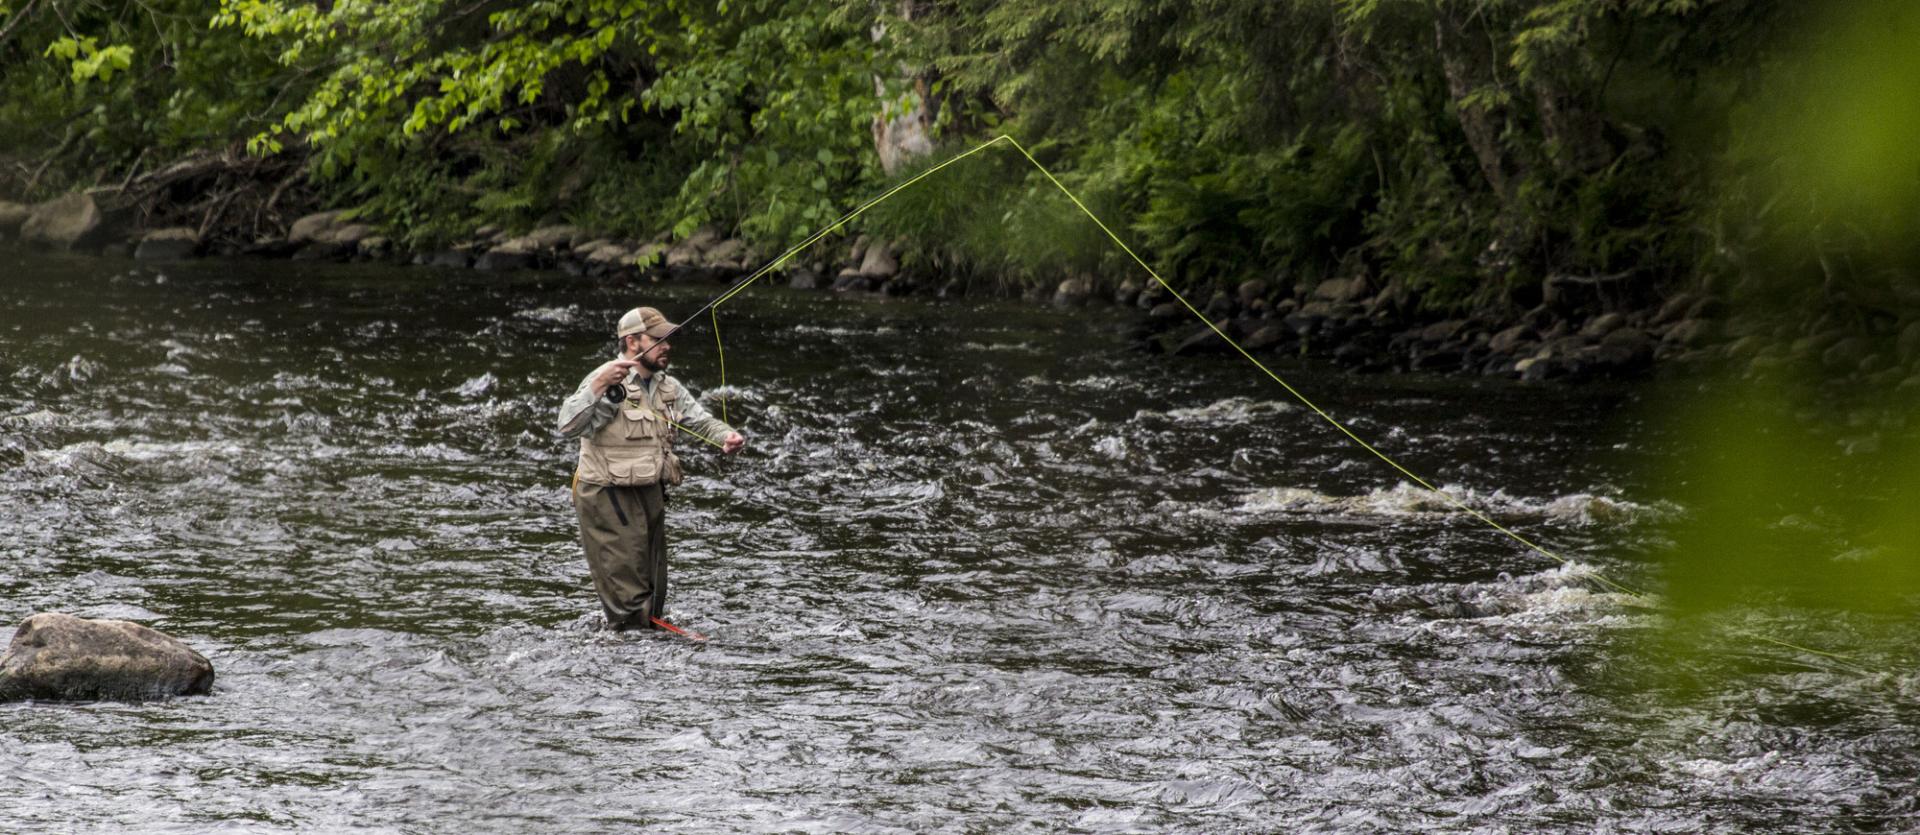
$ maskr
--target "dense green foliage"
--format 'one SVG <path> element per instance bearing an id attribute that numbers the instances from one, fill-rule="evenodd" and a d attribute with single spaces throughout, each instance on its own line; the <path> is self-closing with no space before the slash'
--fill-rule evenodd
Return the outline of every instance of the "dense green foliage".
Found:
<path id="1" fill-rule="evenodd" d="M 970 1 L 941 4 L 914 40 L 920 62 L 937 68 L 964 104 L 949 110 L 954 120 L 1003 125 L 1048 149 L 1048 160 L 1132 227 L 1159 260 L 1185 281 L 1267 272 L 1306 280 L 1357 269 L 1410 277 L 1454 298 L 1535 282 L 1551 273 L 1643 272 L 1655 279 L 1692 272 L 1709 252 L 1692 215 L 1706 203 L 1713 152 L 1723 138 L 1729 103 L 1758 81 L 1765 67 L 1756 59 L 1793 15 L 1776 3 L 1492 0 L 1471 3 L 1296 0 L 1277 2 L 1111 0 L 1087 4 Z"/>
<path id="2" fill-rule="evenodd" d="M 265 46 L 209 29 L 206 4 L 189 0 L 150 0 L 134 3 L 99 0 L 0 0 L 0 165 L 0 191 L 15 197 L 40 197 L 78 185 L 120 181 L 140 164 L 155 165 L 194 149 L 222 147 L 242 130 L 263 128 L 275 118 L 280 71 Z"/>
<path id="3" fill-rule="evenodd" d="M 562 220 L 638 238 L 712 225 L 770 247 L 794 241 L 885 184 L 872 132 L 875 113 L 932 98 L 938 140 L 955 152 L 1004 131 L 1014 134 L 1179 281 L 1196 284 L 1264 277 L 1291 283 L 1358 272 L 1402 277 L 1429 290 L 1429 301 L 1498 301 L 1555 273 L 1632 275 L 1644 283 L 1749 269 L 1784 226 L 1815 230 L 1825 248 L 1863 245 L 1846 220 L 1773 211 L 1778 197 L 1811 189 L 1780 175 L 1779 147 L 1808 137 L 1735 131 L 1780 85 L 1778 75 L 1827 29 L 1806 5 L 1767 0 L 938 0 L 868 5 L 805 0 L 706 3 L 687 0 L 320 0 L 222 0 L 216 8 L 173 0 L 0 0 L 0 190 L 32 193 L 120 179 L 141 160 L 215 146 L 304 156 L 317 184 L 415 243 L 453 238 L 485 222 L 517 227 Z M 1017 156 L 995 152 L 930 180 L 866 219 L 869 231 L 908 240 L 909 262 L 1017 278 L 1117 267 L 1116 257 Z M 1766 263 L 1790 273 L 1816 261 L 1784 255 Z M 1911 219 L 1913 205 L 1897 204 L 1892 227 Z"/>
<path id="4" fill-rule="evenodd" d="M 762 239 L 790 239 L 831 217 L 837 194 L 862 177 L 872 99 L 872 49 L 859 21 L 845 18 L 828 3 L 619 2 L 580 0 L 529 3 L 339 2 L 326 12 L 310 5 L 254 0 L 224 0 L 212 23 L 276 45 L 283 64 L 317 80 L 274 130 L 252 137 L 250 148 L 281 153 L 288 142 L 308 142 L 318 174 L 347 181 L 375 217 L 397 220 L 415 236 L 458 232 L 476 219 L 521 226 L 552 215 L 595 227 L 632 232 L 670 228 L 682 237 L 704 222 L 733 226 Z"/>

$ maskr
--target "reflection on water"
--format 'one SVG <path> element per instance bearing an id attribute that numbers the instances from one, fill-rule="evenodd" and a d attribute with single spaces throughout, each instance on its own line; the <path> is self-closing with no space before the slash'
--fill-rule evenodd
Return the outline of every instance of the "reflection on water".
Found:
<path id="1" fill-rule="evenodd" d="M 1920 685 L 1909 668 L 1865 675 L 1763 645 L 1662 672 L 1634 651 L 1662 615 L 1591 581 L 1595 572 L 1645 585 L 1652 521 L 1682 512 L 1630 473 L 1662 443 L 1618 408 L 1632 391 L 1519 389 L 1504 383 L 1286 373 L 1363 433 L 1471 505 L 1576 559 L 1560 568 L 1411 489 L 1234 361 L 1156 359 L 1127 352 L 1114 313 L 856 300 L 756 289 L 725 308 L 729 384 L 721 390 L 708 329 L 681 337 L 676 370 L 726 404 L 752 445 L 734 461 L 696 449 L 670 507 L 676 619 L 716 639 L 706 644 L 600 632 L 566 494 L 572 454 L 550 427 L 559 400 L 607 350 L 614 316 L 637 302 L 690 311 L 714 287 L 610 287 L 583 279 L 241 262 L 155 267 L 0 254 L 0 622 L 45 609 L 150 621 L 208 653 L 221 674 L 214 696 L 152 705 L 0 705 L 0 829 L 495 831 L 549 830 L 906 831 L 1028 828 L 1092 831 L 1889 831 L 1915 827 Z M 1858 641 L 1912 645 L 1911 628 L 1779 611 Z"/>

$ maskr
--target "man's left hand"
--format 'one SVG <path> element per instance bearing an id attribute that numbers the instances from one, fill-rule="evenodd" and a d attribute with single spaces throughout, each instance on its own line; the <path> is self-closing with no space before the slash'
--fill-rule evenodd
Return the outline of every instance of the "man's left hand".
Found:
<path id="1" fill-rule="evenodd" d="M 729 432 L 722 440 L 722 451 L 726 454 L 734 454 L 744 447 L 746 440 L 743 435 L 737 432 Z"/>

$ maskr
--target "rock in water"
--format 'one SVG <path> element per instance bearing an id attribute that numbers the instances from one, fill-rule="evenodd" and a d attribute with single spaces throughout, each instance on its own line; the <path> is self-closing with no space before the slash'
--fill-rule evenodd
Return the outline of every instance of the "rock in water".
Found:
<path id="1" fill-rule="evenodd" d="M 184 227 L 170 227 L 149 232 L 141 239 L 135 250 L 134 256 L 136 260 L 151 261 L 178 260 L 194 257 L 201 245 L 196 230 Z"/>
<path id="2" fill-rule="evenodd" d="M 27 699 L 58 700 L 144 700 L 209 692 L 215 676 L 210 661 L 180 641 L 143 625 L 125 621 L 84 619 L 60 613 L 38 613 L 22 621 L 5 655 L 0 657 L 0 701 Z"/>
<path id="3" fill-rule="evenodd" d="M 93 198 L 83 193 L 72 193 L 36 206 L 21 226 L 20 235 L 22 240 L 62 250 L 80 250 L 96 248 L 104 241 L 105 218 Z"/>

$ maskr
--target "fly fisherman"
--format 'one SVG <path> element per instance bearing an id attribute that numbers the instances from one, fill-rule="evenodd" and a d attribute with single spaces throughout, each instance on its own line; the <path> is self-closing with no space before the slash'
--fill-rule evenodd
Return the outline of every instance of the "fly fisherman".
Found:
<path id="1" fill-rule="evenodd" d="M 652 307 L 638 307 L 626 313 L 617 324 L 618 356 L 593 370 L 559 408 L 558 421 L 562 436 L 581 440 L 573 494 L 587 560 L 609 629 L 668 627 L 664 620 L 667 578 L 664 520 L 665 488 L 682 483 L 682 470 L 673 449 L 676 426 L 714 441 L 729 455 L 745 446 L 744 436 L 711 414 L 667 372 L 671 347 L 664 339 L 677 327 Z"/>

